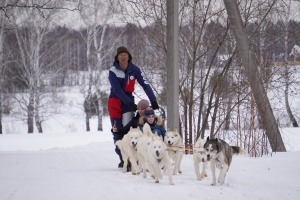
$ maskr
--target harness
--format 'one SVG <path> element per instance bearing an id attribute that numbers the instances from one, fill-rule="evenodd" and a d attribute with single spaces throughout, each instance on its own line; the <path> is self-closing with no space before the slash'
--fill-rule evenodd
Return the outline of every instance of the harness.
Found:
<path id="1" fill-rule="evenodd" d="M 173 151 L 175 153 L 178 151 L 184 151 L 187 149 L 183 147 L 185 146 L 167 146 L 167 151 Z"/>

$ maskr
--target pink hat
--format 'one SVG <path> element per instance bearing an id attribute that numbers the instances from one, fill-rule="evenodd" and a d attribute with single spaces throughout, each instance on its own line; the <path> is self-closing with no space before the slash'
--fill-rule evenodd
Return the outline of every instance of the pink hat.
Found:
<path id="1" fill-rule="evenodd" d="M 149 103 L 146 99 L 142 99 L 138 102 L 137 107 L 137 109 L 143 109 L 141 110 L 148 108 L 149 107 Z"/>

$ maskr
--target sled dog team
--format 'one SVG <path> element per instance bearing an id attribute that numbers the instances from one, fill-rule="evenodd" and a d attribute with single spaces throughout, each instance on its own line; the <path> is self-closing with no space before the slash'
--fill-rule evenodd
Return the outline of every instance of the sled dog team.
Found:
<path id="1" fill-rule="evenodd" d="M 149 125 L 146 122 L 143 128 L 143 132 L 138 128 L 130 128 L 130 131 L 124 136 L 122 140 L 117 141 L 116 144 L 121 151 L 124 162 L 122 171 L 126 173 L 127 169 L 128 159 L 132 166 L 132 174 L 138 174 L 143 173 L 143 177 L 147 179 L 147 170 L 150 174 L 157 184 L 163 178 L 162 171 L 167 172 L 170 185 L 174 185 L 173 178 L 172 176 L 182 172 L 181 167 L 181 163 L 183 156 L 183 151 L 184 151 L 182 139 L 179 133 L 175 130 L 167 130 L 166 134 L 164 139 L 156 134 L 153 134 Z M 212 185 L 216 185 L 216 166 L 220 171 L 218 181 L 219 184 L 224 184 L 226 174 L 229 169 L 232 159 L 233 154 L 244 153 L 244 149 L 236 146 L 231 146 L 221 139 L 209 139 L 209 136 L 206 140 L 199 138 L 196 142 L 194 146 L 193 156 L 195 173 L 197 180 L 201 180 L 207 176 L 206 168 L 209 161 L 212 173 Z M 200 174 L 200 166 L 202 162 L 202 170 Z M 171 159 L 174 163 L 174 167 L 172 168 Z"/>

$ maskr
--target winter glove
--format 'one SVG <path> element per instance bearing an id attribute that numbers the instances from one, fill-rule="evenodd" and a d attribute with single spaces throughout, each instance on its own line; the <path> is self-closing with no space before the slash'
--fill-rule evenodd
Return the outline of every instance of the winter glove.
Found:
<path id="1" fill-rule="evenodd" d="M 128 105 L 132 111 L 135 112 L 137 109 L 137 105 L 133 102 L 132 102 Z"/>
<path id="2" fill-rule="evenodd" d="M 117 129 L 116 133 L 115 131 L 114 133 L 113 129 L 112 127 L 111 132 L 114 134 L 118 135 L 122 136 L 120 135 L 125 135 L 128 131 L 126 133 L 124 128 Z"/>
<path id="3" fill-rule="evenodd" d="M 151 106 L 153 110 L 158 109 L 159 109 L 159 107 L 157 101 L 153 101 L 152 103 L 151 101 Z"/>

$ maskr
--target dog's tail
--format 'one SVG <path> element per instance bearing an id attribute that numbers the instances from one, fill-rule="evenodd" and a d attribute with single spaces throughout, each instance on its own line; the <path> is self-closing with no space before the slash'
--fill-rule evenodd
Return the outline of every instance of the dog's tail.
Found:
<path id="1" fill-rule="evenodd" d="M 241 154 L 245 153 L 245 149 L 242 148 L 237 146 L 231 146 L 232 149 L 234 154 Z"/>

